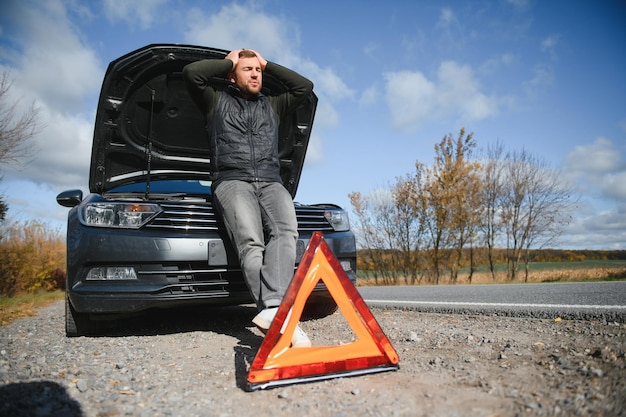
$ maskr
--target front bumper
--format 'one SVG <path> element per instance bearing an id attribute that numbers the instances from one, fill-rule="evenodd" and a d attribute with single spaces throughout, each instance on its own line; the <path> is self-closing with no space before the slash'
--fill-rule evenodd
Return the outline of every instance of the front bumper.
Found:
<path id="1" fill-rule="evenodd" d="M 74 309 L 79 313 L 102 314 L 131 313 L 153 308 L 167 308 L 198 304 L 229 305 L 252 303 L 251 297 L 232 249 L 224 243 L 224 239 L 217 232 L 203 236 L 194 235 L 175 237 L 160 233 L 131 230 L 116 230 L 89 228 L 78 225 L 68 235 L 68 271 L 67 296 Z M 354 255 L 356 251 L 353 235 L 348 232 L 330 234 L 324 239 L 344 266 L 351 281 L 356 282 Z M 88 280 L 89 270 L 106 267 L 129 267 L 135 271 L 137 279 L 127 280 Z M 324 285 L 320 283 L 311 295 L 310 301 L 321 302 L 332 300 Z M 297 246 L 297 262 L 302 258 L 310 236 L 301 236 Z"/>

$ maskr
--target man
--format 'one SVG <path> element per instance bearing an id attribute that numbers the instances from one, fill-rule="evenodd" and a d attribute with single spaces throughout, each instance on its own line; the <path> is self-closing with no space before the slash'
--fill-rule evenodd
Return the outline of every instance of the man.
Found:
<path id="1" fill-rule="evenodd" d="M 297 236 L 297 222 L 292 197 L 282 184 L 278 151 L 278 127 L 282 117 L 297 108 L 313 89 L 313 83 L 295 72 L 266 60 L 257 52 L 245 49 L 232 51 L 222 60 L 202 60 L 187 65 L 183 72 L 190 94 L 206 117 L 210 149 L 211 171 L 214 177 L 212 185 L 213 200 L 224 221 L 232 242 L 237 251 L 245 280 L 259 311 L 252 322 L 264 332 L 268 330 L 293 276 L 295 263 Z M 261 94 L 263 71 L 271 74 L 287 86 L 288 91 L 278 96 L 269 97 Z M 293 347 L 307 347 L 312 343 L 298 325 L 291 342 Z M 212 77 L 228 77 L 232 84 L 224 91 L 218 90 L 209 84 Z"/>

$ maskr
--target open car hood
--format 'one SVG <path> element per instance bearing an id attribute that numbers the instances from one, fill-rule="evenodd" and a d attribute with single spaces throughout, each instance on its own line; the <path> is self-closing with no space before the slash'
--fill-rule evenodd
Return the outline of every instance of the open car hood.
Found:
<path id="1" fill-rule="evenodd" d="M 204 117 L 189 96 L 182 75 L 182 69 L 188 63 L 203 59 L 223 59 L 229 51 L 199 46 L 156 44 L 147 46 L 125 55 L 111 62 L 106 72 L 99 100 L 94 133 L 90 171 L 89 188 L 91 193 L 102 193 L 121 185 L 160 179 L 191 179 L 210 180 L 208 143 Z M 318 98 L 312 93 L 299 108 L 283 120 L 280 127 L 279 151 L 282 181 L 293 197 L 296 193 L 309 140 Z M 263 92 L 267 95 L 275 95 L 285 91 L 285 86 L 268 74 L 263 75 Z M 227 79 L 214 79 L 216 86 L 228 83 Z"/>

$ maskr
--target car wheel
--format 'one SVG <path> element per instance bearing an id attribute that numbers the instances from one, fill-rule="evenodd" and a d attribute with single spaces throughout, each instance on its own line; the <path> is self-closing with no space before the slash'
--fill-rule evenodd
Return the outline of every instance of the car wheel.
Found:
<path id="1" fill-rule="evenodd" d="M 73 337 L 91 335 L 96 334 L 98 329 L 96 325 L 90 318 L 88 314 L 84 313 L 79 313 L 75 311 L 70 302 L 68 297 L 66 295 L 65 304 L 65 328 L 67 337 Z"/>
<path id="2" fill-rule="evenodd" d="M 302 317 L 303 320 L 318 319 L 328 316 L 334 313 L 338 309 L 337 304 L 333 301 L 329 301 L 325 302 L 308 302 L 305 306 L 303 310 Z"/>

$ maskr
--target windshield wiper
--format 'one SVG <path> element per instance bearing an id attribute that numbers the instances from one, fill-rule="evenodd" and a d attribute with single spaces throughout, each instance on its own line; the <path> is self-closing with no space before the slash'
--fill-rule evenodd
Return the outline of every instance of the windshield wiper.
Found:
<path id="1" fill-rule="evenodd" d="M 151 193 L 148 198 L 144 193 L 143 197 L 140 193 L 126 192 L 110 192 L 103 195 L 106 199 L 125 200 L 135 200 L 139 199 L 143 201 L 177 201 L 184 200 L 188 195 L 184 193 Z"/>

